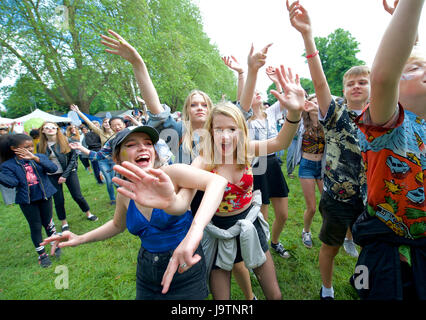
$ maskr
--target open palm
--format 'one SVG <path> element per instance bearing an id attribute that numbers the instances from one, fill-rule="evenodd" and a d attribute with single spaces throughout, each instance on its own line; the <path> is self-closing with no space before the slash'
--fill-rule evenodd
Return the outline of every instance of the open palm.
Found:
<path id="1" fill-rule="evenodd" d="M 146 169 L 144 170 L 129 162 L 124 161 L 121 165 L 114 166 L 114 171 L 127 178 L 126 180 L 116 177 L 112 180 L 121 187 L 116 190 L 119 192 L 142 206 L 161 209 L 166 209 L 172 204 L 175 199 L 175 189 L 173 183 L 168 175 L 163 171 L 159 169 Z"/>

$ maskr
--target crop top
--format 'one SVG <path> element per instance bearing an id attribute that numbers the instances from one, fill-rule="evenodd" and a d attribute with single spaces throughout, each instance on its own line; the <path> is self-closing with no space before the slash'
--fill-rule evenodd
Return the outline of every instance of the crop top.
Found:
<path id="1" fill-rule="evenodd" d="M 154 253 L 164 252 L 175 249 L 187 234 L 193 219 L 190 209 L 182 215 L 170 215 L 161 209 L 152 208 L 152 214 L 149 222 L 142 213 L 137 208 L 133 200 L 130 200 L 126 216 L 126 225 L 129 232 L 140 237 L 142 243 L 140 244 L 148 251 Z"/>
<path id="2" fill-rule="evenodd" d="M 319 130 L 318 129 L 317 134 L 313 134 L 306 131 L 303 134 L 302 147 L 302 151 L 306 153 L 313 154 L 320 154 L 324 153 L 325 142 L 325 138 L 323 130 Z"/>
<path id="3" fill-rule="evenodd" d="M 216 212 L 226 212 L 230 213 L 238 210 L 243 208 L 252 201 L 253 181 L 253 175 L 251 167 L 246 167 L 244 171 L 243 175 L 240 181 L 236 184 L 228 183 L 225 189 L 222 200 L 218 209 Z M 212 170 L 213 173 L 216 173 L 215 170 Z"/>

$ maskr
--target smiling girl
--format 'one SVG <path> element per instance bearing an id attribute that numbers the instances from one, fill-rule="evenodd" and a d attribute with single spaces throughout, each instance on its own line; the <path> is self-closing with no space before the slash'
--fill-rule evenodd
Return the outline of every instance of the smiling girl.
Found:
<path id="1" fill-rule="evenodd" d="M 161 294 L 161 279 L 174 250 L 186 235 L 192 223 L 192 228 L 199 231 L 200 227 L 207 224 L 205 216 L 211 216 L 218 206 L 226 185 L 226 180 L 219 176 L 182 164 L 177 164 L 169 166 L 163 164 L 156 151 L 156 143 L 159 138 L 158 132 L 153 128 L 148 126 L 140 126 L 131 130 L 127 128 L 117 134 L 112 142 L 113 156 L 115 163 L 123 165 L 113 168 L 121 174 L 127 168 L 138 171 L 142 176 L 145 172 L 144 179 L 152 182 L 151 188 L 144 188 L 142 182 L 129 188 L 129 182 L 115 177 L 114 181 L 128 187 L 127 189 L 119 188 L 114 218 L 102 226 L 83 235 L 76 235 L 70 232 L 64 232 L 62 236 L 55 236 L 45 240 L 45 242 L 58 241 L 67 241 L 59 244 L 60 247 L 74 246 L 89 242 L 105 240 L 122 232 L 127 228 L 129 232 L 140 237 L 141 241 L 141 246 L 138 257 L 136 284 L 136 299 L 152 300 L 165 299 L 183 300 L 188 299 L 205 299 L 208 293 L 205 278 L 205 264 L 203 260 L 191 268 L 190 272 L 179 274 L 172 281 L 170 291 L 165 295 Z M 185 188 L 205 190 L 205 195 L 198 211 L 204 214 L 196 213 L 194 219 L 192 212 L 188 209 L 194 191 L 180 188 Z M 204 256 L 201 246 L 195 249 L 200 258 Z M 137 196 L 144 200 L 143 205 L 135 202 Z M 187 271 L 187 267 L 183 265 L 180 269 Z M 160 193 L 162 197 L 158 197 L 156 193 Z"/>

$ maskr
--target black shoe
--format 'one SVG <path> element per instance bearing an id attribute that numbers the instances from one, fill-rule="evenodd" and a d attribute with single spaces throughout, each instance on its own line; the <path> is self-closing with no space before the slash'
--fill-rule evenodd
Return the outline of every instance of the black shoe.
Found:
<path id="1" fill-rule="evenodd" d="M 68 224 L 65 224 L 67 225 L 63 225 L 61 228 L 61 231 L 64 232 L 65 231 L 69 231 L 70 229 Z"/>
<path id="2" fill-rule="evenodd" d="M 45 253 L 41 255 L 40 255 L 38 259 L 40 261 L 38 261 L 40 266 L 44 268 L 46 268 L 50 266 L 52 264 L 50 259 L 48 255 Z"/>
<path id="3" fill-rule="evenodd" d="M 57 247 L 55 250 L 55 257 L 58 259 L 60 259 L 61 253 L 62 255 L 61 248 Z"/>

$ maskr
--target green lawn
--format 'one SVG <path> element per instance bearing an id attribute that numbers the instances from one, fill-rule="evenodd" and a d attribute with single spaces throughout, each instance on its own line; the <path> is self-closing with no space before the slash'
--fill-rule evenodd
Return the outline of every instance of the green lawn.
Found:
<path id="1" fill-rule="evenodd" d="M 30 238 L 28 225 L 18 205 L 6 206 L 0 201 L 0 278 L 0 300 L 47 300 L 54 299 L 77 300 L 134 300 L 136 293 L 135 284 L 136 260 L 141 241 L 127 231 L 109 240 L 84 245 L 74 248 L 64 248 L 60 261 L 52 258 L 52 267 L 43 270 L 37 263 L 37 256 Z M 298 178 L 290 179 L 286 174 L 285 165 L 283 171 L 290 189 L 289 202 L 289 217 L 285 228 L 281 236 L 281 240 L 286 248 L 290 249 L 292 257 L 286 260 L 273 253 L 279 285 L 285 300 L 318 300 L 321 281 L 318 264 L 318 258 L 320 243 L 318 236 L 321 225 L 321 215 L 316 213 L 312 228 L 314 246 L 311 250 L 304 247 L 301 240 L 301 232 L 303 225 L 304 200 Z M 88 221 L 66 191 L 66 200 L 67 218 L 72 231 L 77 234 L 81 234 L 101 225 L 113 217 L 114 209 L 110 204 L 105 185 L 97 185 L 93 176 L 88 174 L 79 163 L 79 174 L 82 192 L 91 207 L 91 211 L 100 218 L 95 222 Z M 348 281 L 357 260 L 347 255 L 342 248 L 336 259 L 333 282 L 336 300 L 357 300 L 357 294 Z M 253 273 L 252 275 L 253 290 L 259 300 L 265 298 Z M 232 299 L 245 299 L 233 279 L 232 286 Z M 62 289 L 65 268 L 68 272 L 68 289 Z M 272 209 L 269 215 L 269 223 L 272 224 L 274 214 Z M 57 220 L 55 210 L 53 219 Z"/>

